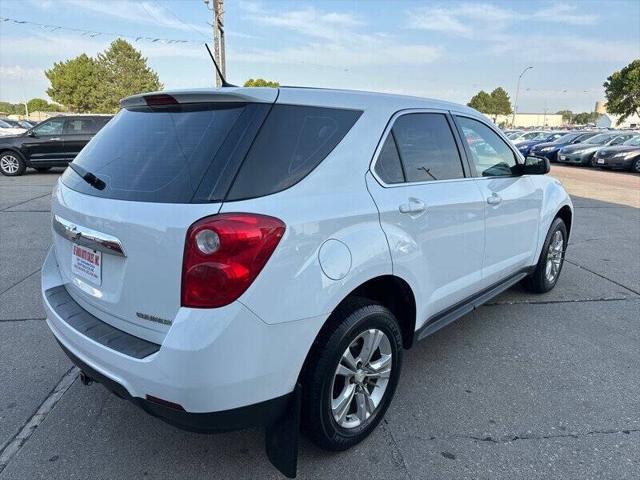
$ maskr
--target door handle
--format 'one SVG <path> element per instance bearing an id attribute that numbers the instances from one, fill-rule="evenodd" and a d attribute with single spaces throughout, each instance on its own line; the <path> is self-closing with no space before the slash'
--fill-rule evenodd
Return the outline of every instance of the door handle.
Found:
<path id="1" fill-rule="evenodd" d="M 498 193 L 493 192 L 492 195 L 487 198 L 487 203 L 490 205 L 499 205 L 502 201 L 502 197 L 497 194 Z"/>
<path id="2" fill-rule="evenodd" d="M 48 140 L 53 141 L 59 141 L 62 139 L 59 137 L 53 137 L 55 138 L 51 138 Z"/>
<path id="3" fill-rule="evenodd" d="M 420 200 L 416 198 L 411 197 L 408 202 L 403 204 L 399 205 L 399 209 L 400 213 L 419 213 L 423 212 L 426 208 L 425 204 Z"/>

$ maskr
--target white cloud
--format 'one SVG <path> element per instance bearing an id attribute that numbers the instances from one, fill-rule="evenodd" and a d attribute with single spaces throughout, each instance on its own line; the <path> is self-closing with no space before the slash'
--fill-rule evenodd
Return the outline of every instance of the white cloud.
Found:
<path id="1" fill-rule="evenodd" d="M 366 26 L 350 14 L 324 11 L 311 7 L 288 11 L 270 10 L 258 4 L 252 3 L 243 3 L 240 7 L 244 10 L 246 19 L 260 26 L 289 30 L 307 39 L 292 46 L 279 49 L 265 48 L 233 52 L 234 60 L 279 64 L 294 63 L 327 66 L 344 69 L 361 66 L 412 64 L 417 65 L 431 63 L 440 56 L 441 50 L 439 46 L 424 44 L 407 44 L 388 34 L 362 33 Z"/>
<path id="2" fill-rule="evenodd" d="M 443 5 L 420 7 L 408 13 L 408 23 L 411 28 L 441 32 L 459 36 L 468 37 L 481 34 L 485 35 L 487 31 L 492 32 L 499 32 L 511 25 L 520 22 L 551 22 L 570 25 L 594 25 L 598 19 L 596 15 L 581 13 L 576 5 L 568 4 L 556 4 L 531 12 L 520 12 L 500 7 L 491 3 L 455 3 L 451 2 Z"/>
<path id="3" fill-rule="evenodd" d="M 39 68 L 24 67 L 19 65 L 14 65 L 10 66 L 0 66 L 0 77 L 4 80 L 22 80 L 29 79 L 35 77 L 44 75 L 43 70 Z"/>

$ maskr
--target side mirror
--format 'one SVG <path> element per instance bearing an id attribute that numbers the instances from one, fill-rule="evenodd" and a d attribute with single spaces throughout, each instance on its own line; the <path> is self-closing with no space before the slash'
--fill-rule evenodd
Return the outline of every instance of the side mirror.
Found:
<path id="1" fill-rule="evenodd" d="M 533 156 L 527 156 L 524 164 L 522 170 L 522 175 L 542 175 L 546 174 L 550 172 L 550 163 L 549 159 L 545 157 Z"/>
<path id="2" fill-rule="evenodd" d="M 34 138 L 36 137 L 36 133 L 32 130 L 28 130 L 26 133 L 26 135 L 30 137 L 34 137 Z"/>

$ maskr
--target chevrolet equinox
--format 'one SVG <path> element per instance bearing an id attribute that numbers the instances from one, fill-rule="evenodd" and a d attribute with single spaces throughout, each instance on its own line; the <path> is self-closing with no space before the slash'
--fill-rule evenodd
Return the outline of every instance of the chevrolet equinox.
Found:
<path id="1" fill-rule="evenodd" d="M 49 326 L 63 350 L 80 369 L 83 382 L 95 380 L 154 415 L 183 428 L 198 431 L 224 431 L 257 425 L 265 427 L 268 458 L 285 474 L 294 476 L 300 427 L 321 448 L 344 451 L 367 437 L 382 419 L 395 393 L 404 350 L 518 282 L 539 294 L 553 289 L 560 275 L 573 217 L 571 200 L 559 182 L 548 175 L 548 159 L 523 156 L 486 117 L 465 106 L 435 100 L 373 93 L 303 88 L 229 88 L 140 94 L 121 101 L 122 110 L 88 143 L 61 177 L 52 195 L 53 245 L 42 267 L 42 292 Z"/>

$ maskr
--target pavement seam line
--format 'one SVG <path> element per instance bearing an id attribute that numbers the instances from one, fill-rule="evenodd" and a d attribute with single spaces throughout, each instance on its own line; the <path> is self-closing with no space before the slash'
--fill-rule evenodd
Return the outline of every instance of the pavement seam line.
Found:
<path id="1" fill-rule="evenodd" d="M 34 317 L 32 318 L 27 318 L 7 319 L 0 319 L 0 323 L 7 322 L 5 323 L 14 322 L 18 322 L 37 321 L 41 321 L 46 320 L 46 317 Z"/>
<path id="2" fill-rule="evenodd" d="M 393 448 L 396 451 L 403 468 L 406 474 L 410 480 L 414 479 L 413 478 L 409 470 L 403 455 L 397 442 L 389 426 L 389 423 L 387 419 L 382 420 L 381 428 L 385 435 L 389 438 Z"/>
<path id="3" fill-rule="evenodd" d="M 4 212 L 8 211 L 8 209 L 16 207 L 22 205 L 31 201 L 35 200 L 51 195 L 51 192 L 49 192 L 44 194 L 30 199 L 5 208 L 1 210 L 0 211 Z"/>
<path id="4" fill-rule="evenodd" d="M 592 298 L 569 300 L 559 300 L 537 301 L 533 300 L 511 301 L 496 302 L 486 303 L 485 306 L 493 306 L 516 305 L 546 305 L 553 304 L 576 303 L 610 302 L 634 300 L 633 297 L 607 297 L 603 298 Z"/>
<path id="5" fill-rule="evenodd" d="M 41 270 L 39 267 L 38 269 L 28 275 L 22 279 L 16 282 L 1 292 L 0 291 L 0 295 L 2 295 L 21 283 L 28 279 L 37 273 Z"/>
<path id="6" fill-rule="evenodd" d="M 12 458 L 16 455 L 29 439 L 34 432 L 46 418 L 48 414 L 52 411 L 65 393 L 77 379 L 79 370 L 75 366 L 70 368 L 42 403 L 34 414 L 27 420 L 23 426 L 14 437 L 6 442 L 0 449 L 0 474 L 7 467 Z"/>
<path id="7" fill-rule="evenodd" d="M 576 439 L 584 437 L 599 435 L 624 434 L 640 433 L 640 429 L 608 429 L 606 430 L 596 430 L 580 433 L 553 434 L 545 435 L 505 435 L 499 438 L 494 438 L 489 435 L 484 437 L 469 435 L 457 435 L 457 434 L 441 436 L 441 437 L 432 436 L 427 438 L 418 436 L 415 436 L 421 440 L 436 441 L 446 441 L 459 439 L 466 440 L 471 440 L 496 444 L 506 444 L 521 440 L 552 440 L 558 438 L 571 438 Z"/>
<path id="8" fill-rule="evenodd" d="M 589 272 L 601 278 L 609 281 L 637 295 L 640 295 L 640 292 L 637 291 L 620 283 L 605 276 L 588 268 L 581 265 L 570 260 L 565 258 L 565 261 L 579 268 Z"/>

